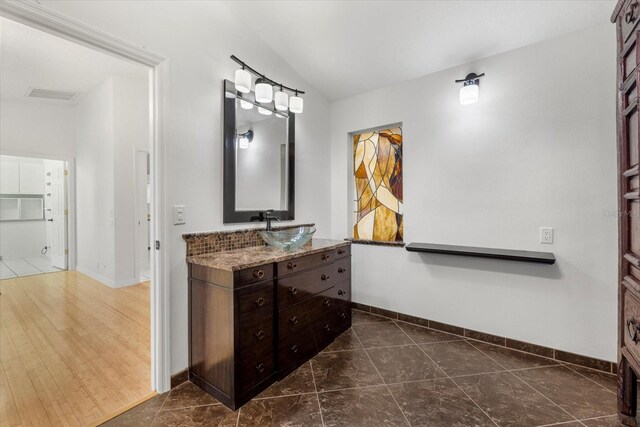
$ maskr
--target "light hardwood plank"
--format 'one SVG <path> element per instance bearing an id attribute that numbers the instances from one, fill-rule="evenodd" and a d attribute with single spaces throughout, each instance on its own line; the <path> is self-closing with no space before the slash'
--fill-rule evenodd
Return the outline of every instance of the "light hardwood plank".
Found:
<path id="1" fill-rule="evenodd" d="M 91 425 L 138 400 L 150 394 L 150 286 L 148 282 L 125 288 L 113 289 L 77 272 L 60 272 L 4 280 L 0 280 L 0 426 L 74 426 Z"/>

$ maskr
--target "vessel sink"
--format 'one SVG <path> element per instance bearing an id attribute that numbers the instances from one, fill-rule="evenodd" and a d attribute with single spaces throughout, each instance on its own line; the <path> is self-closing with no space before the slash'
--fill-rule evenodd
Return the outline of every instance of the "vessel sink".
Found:
<path id="1" fill-rule="evenodd" d="M 309 226 L 300 226 L 291 228 L 267 231 L 267 230 L 258 231 L 260 235 L 267 244 L 267 245 L 282 249 L 286 249 L 291 250 L 299 248 L 303 246 L 311 240 L 317 228 Z"/>

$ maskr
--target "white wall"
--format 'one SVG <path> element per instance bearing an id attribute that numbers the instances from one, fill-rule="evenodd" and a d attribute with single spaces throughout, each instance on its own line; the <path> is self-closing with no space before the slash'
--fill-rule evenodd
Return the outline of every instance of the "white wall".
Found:
<path id="1" fill-rule="evenodd" d="M 135 149 L 149 151 L 149 97 L 147 80 L 121 76 L 112 76 L 86 96 L 77 106 L 77 218 L 78 270 L 94 277 L 108 285 L 117 287 L 130 285 L 140 282 L 135 270 Z"/>
<path id="2" fill-rule="evenodd" d="M 409 253 L 401 248 L 353 245 L 353 297 L 355 301 L 460 326 L 613 361 L 616 357 L 617 218 L 603 214 L 604 210 L 616 211 L 615 26 L 605 25 L 499 55 L 407 82 L 336 102 L 331 107 L 332 181 L 332 235 L 338 239 L 351 234 L 350 164 L 352 157 L 348 132 L 399 122 L 403 123 L 405 241 L 504 248 L 555 252 L 558 264 L 551 266 L 450 256 Z M 458 85 L 453 82 L 470 72 L 486 73 L 480 84 L 480 103 L 470 106 L 458 105 Z M 555 227 L 554 245 L 538 244 L 539 226 Z"/>
<path id="3" fill-rule="evenodd" d="M 42 1 L 45 6 L 168 58 L 169 64 L 166 135 L 168 143 L 166 154 L 167 177 L 167 203 L 164 207 L 167 217 L 171 219 L 170 206 L 178 204 L 186 205 L 187 224 L 183 226 L 169 226 L 169 241 L 162 244 L 169 254 L 170 281 L 171 373 L 177 372 L 187 367 L 187 266 L 185 260 L 185 245 L 181 236 L 185 232 L 239 228 L 244 225 L 223 226 L 222 221 L 222 132 L 223 78 L 232 79 L 237 66 L 228 56 L 235 54 L 271 77 L 307 91 L 304 113 L 296 118 L 296 222 L 316 222 L 319 237 L 328 237 L 330 233 L 330 186 L 318 177 L 326 176 L 330 157 L 328 140 L 329 102 L 278 57 L 263 41 L 258 38 L 220 2 L 121 2 L 99 1 L 86 2 L 64 1 Z"/>
<path id="4" fill-rule="evenodd" d="M 149 151 L 150 147 L 149 94 L 149 81 L 145 79 L 138 79 L 121 76 L 113 76 L 114 104 L 114 161 L 113 165 L 114 173 L 115 263 L 116 269 L 115 280 L 116 284 L 131 284 L 139 282 L 139 276 L 136 272 L 135 267 L 136 248 L 135 243 L 136 224 L 135 197 L 135 150 Z"/>
<path id="5" fill-rule="evenodd" d="M 114 87 L 113 78 L 109 78 L 85 96 L 77 106 L 77 127 L 75 137 L 77 141 L 76 170 L 76 219 L 77 265 L 78 270 L 106 283 L 114 283 L 116 279 L 115 272 L 115 231 L 114 208 Z"/>
<path id="6" fill-rule="evenodd" d="M 26 155 L 33 153 L 45 156 L 49 154 L 53 158 L 65 157 L 69 158 L 75 156 L 75 106 L 43 103 L 39 102 L 24 102 L 0 101 L 0 151 L 4 154 L 19 154 Z"/>

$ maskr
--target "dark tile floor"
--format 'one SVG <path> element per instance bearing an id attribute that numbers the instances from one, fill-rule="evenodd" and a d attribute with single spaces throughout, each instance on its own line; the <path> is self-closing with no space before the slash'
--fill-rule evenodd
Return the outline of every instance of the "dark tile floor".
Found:
<path id="1" fill-rule="evenodd" d="M 617 426 L 615 386 L 614 376 L 479 342 L 354 310 L 353 326 L 326 349 L 281 382 L 274 385 L 237 411 L 231 411 L 191 383 L 185 383 L 136 407 L 105 424 L 109 426 L 339 426 L 511 426 L 518 427 L 555 425 L 569 427 L 579 426 L 598 427 Z"/>

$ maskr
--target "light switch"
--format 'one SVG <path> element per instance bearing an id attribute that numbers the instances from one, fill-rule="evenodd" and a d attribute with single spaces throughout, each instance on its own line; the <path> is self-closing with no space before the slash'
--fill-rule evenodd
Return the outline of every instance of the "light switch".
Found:
<path id="1" fill-rule="evenodd" d="M 178 225 L 185 224 L 185 206 L 183 205 L 174 205 L 173 210 L 173 221 L 174 225 Z"/>

